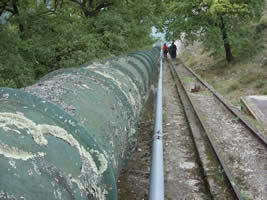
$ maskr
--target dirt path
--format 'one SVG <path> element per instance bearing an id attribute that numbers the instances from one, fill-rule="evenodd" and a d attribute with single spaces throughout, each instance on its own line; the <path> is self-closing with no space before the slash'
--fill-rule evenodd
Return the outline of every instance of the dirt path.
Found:
<path id="1" fill-rule="evenodd" d="M 173 80 L 169 68 L 164 64 L 163 75 L 163 95 L 164 111 L 163 115 L 164 125 L 163 129 L 166 136 L 164 136 L 164 152 L 165 184 L 165 200 L 183 200 L 206 199 L 210 199 L 205 191 L 205 185 L 197 159 L 193 143 L 187 123 L 185 119 L 182 107 L 178 98 Z"/>
<path id="2" fill-rule="evenodd" d="M 128 164 L 127 169 L 121 173 L 117 181 L 118 189 L 118 200 L 144 200 L 148 199 L 149 189 L 149 182 L 151 159 L 152 141 L 154 126 L 154 95 L 152 90 L 145 107 L 144 116 L 138 130 L 139 134 L 137 146 L 136 150 L 133 154 L 131 159 Z"/>

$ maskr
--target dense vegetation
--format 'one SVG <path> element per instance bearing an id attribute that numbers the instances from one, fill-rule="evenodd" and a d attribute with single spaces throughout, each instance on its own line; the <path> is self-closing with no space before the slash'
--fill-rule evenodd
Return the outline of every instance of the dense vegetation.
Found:
<path id="1" fill-rule="evenodd" d="M 77 66 L 90 60 L 100 59 L 121 54 L 150 46 L 154 42 L 151 33 L 151 27 L 155 26 L 165 32 L 167 40 L 175 40 L 183 36 L 188 43 L 198 40 L 202 42 L 206 51 L 218 57 L 225 57 L 228 62 L 232 61 L 234 57 L 250 56 L 261 49 L 262 44 L 254 42 L 261 36 L 265 24 L 257 24 L 263 14 L 264 6 L 264 0 L 196 0 L 190 1 L 184 0 L 67 0 L 0 0 L 0 86 L 11 87 L 24 87 L 33 83 L 45 74 L 60 68 Z"/>
<path id="2" fill-rule="evenodd" d="M 258 48 L 253 41 L 258 37 L 259 31 L 261 31 L 261 26 L 254 30 L 250 25 L 259 21 L 263 14 L 264 8 L 264 0 L 190 0 L 192 1 L 184 0 L 165 0 L 166 7 L 166 11 L 161 24 L 158 25 L 167 32 L 167 37 L 170 39 L 175 39 L 184 36 L 187 42 L 190 42 L 198 40 L 202 42 L 205 48 L 205 50 L 212 51 L 212 55 L 220 56 L 224 54 L 227 61 L 229 62 L 233 61 L 233 57 L 242 54 L 246 54 L 250 55 L 258 49 Z"/>
<path id="3" fill-rule="evenodd" d="M 158 0 L 25 0 L 21 1 L 17 0 L 0 0 L 0 7 L 0 86 L 20 88 L 33 83 L 45 74 L 60 68 L 77 66 L 90 60 L 97 59 L 101 59 L 142 48 L 153 43 L 151 35 L 151 28 L 155 22 L 157 17 L 161 12 L 161 5 L 162 1 Z"/>

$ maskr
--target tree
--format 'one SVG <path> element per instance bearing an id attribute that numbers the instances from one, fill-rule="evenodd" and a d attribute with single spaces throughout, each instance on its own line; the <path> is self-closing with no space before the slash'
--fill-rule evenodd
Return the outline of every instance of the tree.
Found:
<path id="1" fill-rule="evenodd" d="M 26 0 L 22 1 L 16 0 L 0 0 L 0 7 L 0 35 L 0 86 L 19 87 L 23 87 L 33 83 L 45 74 L 60 68 L 78 66 L 90 60 L 97 59 L 101 59 L 122 54 L 127 52 L 136 50 L 148 45 L 152 45 L 154 41 L 151 35 L 151 29 L 160 14 L 161 0 L 52 0 Z"/>
<path id="2" fill-rule="evenodd" d="M 207 50 L 213 49 L 215 54 L 220 53 L 223 46 L 227 62 L 233 61 L 232 48 L 233 45 L 238 46 L 246 41 L 246 37 L 249 33 L 246 25 L 253 21 L 257 21 L 262 17 L 264 6 L 264 0 L 194 0 L 190 1 L 186 0 L 167 0 L 165 3 L 167 11 L 163 19 L 164 23 L 161 29 L 165 29 L 169 38 L 171 39 L 180 37 L 185 32 L 185 38 L 188 42 L 198 40 L 202 41 Z"/>

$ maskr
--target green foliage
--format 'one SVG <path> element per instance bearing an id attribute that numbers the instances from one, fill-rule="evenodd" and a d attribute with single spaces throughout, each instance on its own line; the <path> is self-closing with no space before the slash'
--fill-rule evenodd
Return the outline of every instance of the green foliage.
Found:
<path id="1" fill-rule="evenodd" d="M 264 88 L 260 90 L 260 94 L 265 95 L 267 95 L 267 88 Z"/>
<path id="2" fill-rule="evenodd" d="M 19 41 L 20 43 L 19 34 L 12 28 L 14 27 L 9 28 L 8 25 L 1 25 L 0 30 L 0 39 L 1 37 L 0 44 L 0 86 L 3 86 L 14 87 L 18 84 L 31 84 L 32 82 L 30 78 L 32 75 L 32 71 L 26 68 L 27 64 L 23 59 L 19 53 L 20 52 L 20 48 L 18 47 Z"/>
<path id="3" fill-rule="evenodd" d="M 256 83 L 255 87 L 258 88 L 263 88 L 265 84 L 265 81 L 263 80 L 257 80 Z"/>
<path id="4" fill-rule="evenodd" d="M 240 83 L 244 85 L 250 84 L 256 81 L 258 79 L 263 77 L 259 76 L 259 77 L 255 75 L 254 76 L 250 76 L 252 75 L 245 73 L 247 74 L 245 74 L 242 76 L 241 77 L 239 80 Z"/>
<path id="5" fill-rule="evenodd" d="M 227 92 L 231 92 L 238 89 L 239 87 L 240 89 L 240 83 L 238 82 L 234 82 L 227 88 Z"/>
<path id="6" fill-rule="evenodd" d="M 34 82 L 47 73 L 61 68 L 68 67 L 78 66 L 90 60 L 97 59 L 103 59 L 111 56 L 115 56 L 151 45 L 154 41 L 151 35 L 151 28 L 157 22 L 157 17 L 160 13 L 161 0 L 155 0 L 152 1 L 146 0 L 139 1 L 135 0 L 125 0 L 121 1 L 117 0 L 105 1 L 95 0 L 91 1 L 87 0 L 82 1 L 78 0 L 64 0 L 60 1 L 52 0 L 26 0 L 22 2 L 17 0 L 4 0 L 0 2 L 0 17 L 5 19 L 0 25 L 0 86 L 11 87 L 24 87 Z"/>
<path id="7" fill-rule="evenodd" d="M 253 22 L 258 22 L 263 14 L 264 4 L 264 0 L 248 0 L 244 1 L 236 0 L 196 0 L 192 1 L 184 0 L 168 0 L 164 2 L 166 11 L 162 21 L 164 22 L 162 26 L 158 27 L 167 32 L 167 39 L 172 40 L 184 37 L 186 42 L 189 44 L 196 40 L 202 41 L 207 51 L 213 51 L 212 55 L 220 56 L 225 52 L 228 61 L 232 61 L 231 48 L 234 48 L 234 54 L 238 56 L 239 55 L 245 53 L 250 55 L 256 49 L 256 45 L 250 42 L 255 37 L 256 31 L 247 26 L 248 25 Z"/>
<path id="8" fill-rule="evenodd" d="M 267 58 L 263 58 L 261 61 L 262 68 L 263 67 L 265 66 L 266 68 L 267 64 Z"/>
<path id="9" fill-rule="evenodd" d="M 190 82 L 194 82 L 196 80 L 194 78 L 188 77 L 181 77 L 182 82 L 186 83 Z"/>

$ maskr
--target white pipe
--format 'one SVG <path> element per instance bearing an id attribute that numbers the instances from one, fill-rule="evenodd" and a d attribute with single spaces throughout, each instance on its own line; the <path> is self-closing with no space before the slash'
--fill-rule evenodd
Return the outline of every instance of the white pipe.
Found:
<path id="1" fill-rule="evenodd" d="M 162 49 L 161 51 L 160 70 L 159 75 L 157 93 L 157 100 L 156 113 L 155 124 L 153 140 L 152 151 L 152 158 L 150 174 L 150 183 L 149 200 L 163 200 L 164 198 L 164 173 L 163 152 L 163 143 L 162 139 L 163 135 L 162 128 Z"/>

